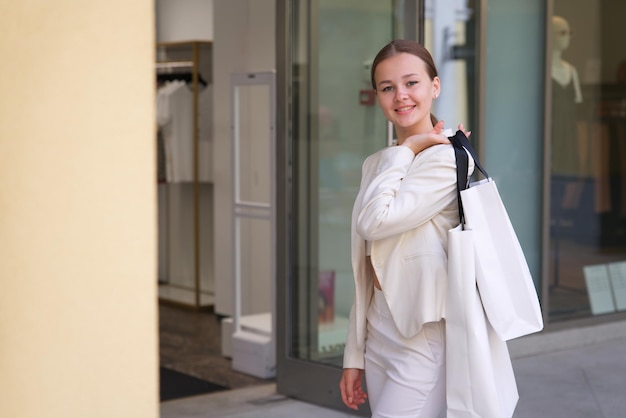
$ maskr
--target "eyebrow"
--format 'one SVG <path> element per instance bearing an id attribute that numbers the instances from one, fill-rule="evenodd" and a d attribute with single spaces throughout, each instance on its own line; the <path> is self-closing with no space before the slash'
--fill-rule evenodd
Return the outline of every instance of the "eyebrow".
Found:
<path id="1" fill-rule="evenodd" d="M 418 74 L 412 73 L 408 74 L 405 75 L 401 77 L 404 79 L 409 78 L 414 76 L 418 76 Z M 386 83 L 390 84 L 392 83 L 391 80 L 383 80 L 378 83 L 379 86 Z"/>

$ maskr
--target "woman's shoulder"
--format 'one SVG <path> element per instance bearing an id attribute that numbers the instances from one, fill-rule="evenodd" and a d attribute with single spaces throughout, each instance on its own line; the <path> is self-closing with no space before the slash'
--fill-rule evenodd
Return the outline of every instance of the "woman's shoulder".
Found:
<path id="1" fill-rule="evenodd" d="M 449 144 L 439 144 L 433 145 L 427 148 L 418 154 L 419 159 L 435 159 L 445 161 L 452 159 L 454 161 L 455 157 L 454 149 L 451 143 Z"/>
<path id="2" fill-rule="evenodd" d="M 386 148 L 382 148 L 366 157 L 363 163 L 363 167 L 364 169 L 369 166 L 373 164 L 377 164 L 381 157 L 381 155 L 387 147 Z"/>

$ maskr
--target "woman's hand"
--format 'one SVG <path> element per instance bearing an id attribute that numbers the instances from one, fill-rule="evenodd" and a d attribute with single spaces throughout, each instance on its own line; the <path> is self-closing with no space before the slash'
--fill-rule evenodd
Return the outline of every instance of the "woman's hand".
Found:
<path id="1" fill-rule="evenodd" d="M 458 130 L 462 131 L 468 139 L 471 134 L 471 131 L 465 131 L 462 123 L 459 123 L 458 128 Z"/>
<path id="2" fill-rule="evenodd" d="M 441 133 L 444 125 L 444 121 L 438 121 L 431 132 L 423 134 L 411 135 L 402 142 L 401 146 L 405 146 L 411 149 L 415 155 L 433 145 L 440 144 L 448 144 L 450 143 L 447 137 Z"/>
<path id="3" fill-rule="evenodd" d="M 364 369 L 349 368 L 343 369 L 343 374 L 340 383 L 340 387 L 342 400 L 346 406 L 357 411 L 359 406 L 365 402 L 367 395 L 363 390 L 362 383 L 364 373 Z"/>

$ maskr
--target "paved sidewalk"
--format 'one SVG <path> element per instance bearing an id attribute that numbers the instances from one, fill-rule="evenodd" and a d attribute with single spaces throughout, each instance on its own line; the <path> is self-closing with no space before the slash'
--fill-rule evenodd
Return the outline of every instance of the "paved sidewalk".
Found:
<path id="1" fill-rule="evenodd" d="M 520 396 L 514 418 L 626 418 L 626 338 L 621 338 L 571 349 L 516 359 L 512 360 Z"/>
<path id="2" fill-rule="evenodd" d="M 593 334 L 570 332 L 554 332 L 547 335 L 529 336 L 509 344 L 520 397 L 514 418 L 626 418 L 626 338 L 623 334 L 623 324 L 612 330 L 609 324 L 604 333 L 618 331 L 615 335 L 605 335 L 600 342 L 595 342 Z M 346 418 L 355 416 L 277 395 L 274 383 L 244 389 L 234 390 L 161 403 L 161 418 L 199 418 L 214 417 L 237 418 Z"/>

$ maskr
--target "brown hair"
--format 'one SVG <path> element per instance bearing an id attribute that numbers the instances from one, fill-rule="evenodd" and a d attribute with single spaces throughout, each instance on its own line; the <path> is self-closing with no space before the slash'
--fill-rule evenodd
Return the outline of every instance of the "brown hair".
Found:
<path id="1" fill-rule="evenodd" d="M 371 68 L 371 78 L 372 88 L 376 91 L 375 71 L 378 64 L 387 59 L 401 53 L 408 53 L 416 56 L 422 60 L 426 65 L 427 72 L 431 80 L 438 76 L 438 72 L 431 54 L 424 46 L 417 42 L 412 40 L 398 39 L 392 41 L 383 47 L 374 58 Z M 437 118 L 431 114 L 431 120 L 434 126 L 437 122 Z"/>
<path id="2" fill-rule="evenodd" d="M 393 56 L 403 53 L 408 53 L 416 56 L 422 60 L 426 65 L 427 73 L 432 80 L 439 75 L 433 59 L 429 51 L 423 46 L 417 42 L 410 40 L 399 39 L 390 42 L 382 48 L 374 58 L 371 68 L 371 78 L 372 88 L 376 90 L 375 73 L 376 68 L 379 63 Z"/>

